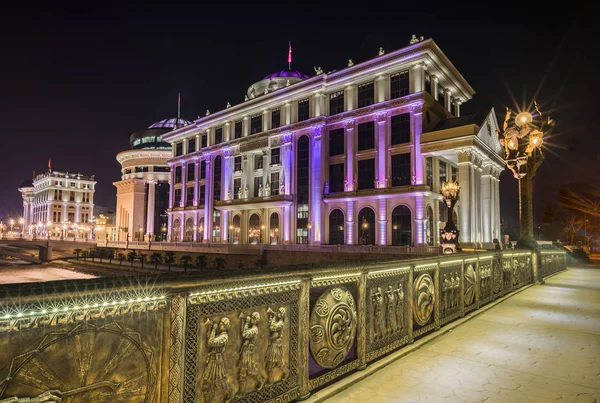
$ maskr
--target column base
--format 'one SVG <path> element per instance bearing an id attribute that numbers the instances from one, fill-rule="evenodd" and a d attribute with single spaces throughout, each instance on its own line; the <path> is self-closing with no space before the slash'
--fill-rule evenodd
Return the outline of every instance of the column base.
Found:
<path id="1" fill-rule="evenodd" d="M 306 394 L 298 397 L 297 396 L 296 401 L 302 401 L 308 399 L 311 395 L 310 391 L 309 393 Z"/>

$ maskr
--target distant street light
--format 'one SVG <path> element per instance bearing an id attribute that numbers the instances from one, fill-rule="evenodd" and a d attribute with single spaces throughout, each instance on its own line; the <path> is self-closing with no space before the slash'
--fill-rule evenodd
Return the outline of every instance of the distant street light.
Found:
<path id="1" fill-rule="evenodd" d="M 497 131 L 498 138 L 505 151 L 504 159 L 507 166 L 513 173 L 514 177 L 518 180 L 519 194 L 520 237 L 533 239 L 533 214 L 532 209 L 533 187 L 532 182 L 537 170 L 544 160 L 542 149 L 545 135 L 554 127 L 555 123 L 550 117 L 544 118 L 538 104 L 534 102 L 536 112 L 532 114 L 526 111 L 521 112 L 511 121 L 512 113 L 507 107 L 502 132 Z"/>

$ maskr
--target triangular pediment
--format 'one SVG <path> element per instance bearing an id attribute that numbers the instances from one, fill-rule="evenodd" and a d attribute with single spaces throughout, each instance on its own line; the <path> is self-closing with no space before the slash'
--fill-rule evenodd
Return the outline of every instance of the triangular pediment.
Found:
<path id="1" fill-rule="evenodd" d="M 500 156 L 502 156 L 502 147 L 500 144 L 497 133 L 499 126 L 494 108 L 491 108 L 490 112 L 486 116 L 484 120 L 480 122 L 478 122 L 479 126 L 479 130 L 477 136 L 481 142 L 485 144 L 492 150 Z"/>

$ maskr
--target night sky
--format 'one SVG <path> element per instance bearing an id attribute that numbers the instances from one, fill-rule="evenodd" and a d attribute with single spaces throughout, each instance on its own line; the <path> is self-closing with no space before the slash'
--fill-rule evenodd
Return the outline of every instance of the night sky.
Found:
<path id="1" fill-rule="evenodd" d="M 534 97 L 557 123 L 550 149 L 536 179 L 535 213 L 538 217 L 555 198 L 560 184 L 587 181 L 600 182 L 600 112 L 597 100 L 600 90 L 597 67 L 592 61 L 597 58 L 599 33 L 592 11 L 581 8 L 539 8 L 539 1 L 526 5 L 497 2 L 481 3 L 475 8 L 450 1 L 437 6 L 430 2 L 365 2 L 362 8 L 353 8 L 353 2 L 247 3 L 239 7 L 230 2 L 180 4 L 171 1 L 158 5 L 143 3 L 46 2 L 42 6 L 24 2 L 4 8 L 0 34 L 2 53 L 0 65 L 0 115 L 2 121 L 0 155 L 0 220 L 22 214 L 21 197 L 17 189 L 22 181 L 46 170 L 49 157 L 55 170 L 94 174 L 97 181 L 96 204 L 115 208 L 116 190 L 112 182 L 120 180 L 120 170 L 115 155 L 129 148 L 128 135 L 159 120 L 176 116 L 178 91 L 182 98 L 182 117 L 190 120 L 224 108 L 227 102 L 241 103 L 248 86 L 270 73 L 286 68 L 288 40 L 293 44 L 293 68 L 314 76 L 313 66 L 321 66 L 325 72 L 345 67 L 348 57 L 356 63 L 375 57 L 381 45 L 387 52 L 406 46 L 412 34 L 433 39 L 476 91 L 474 98 L 462 106 L 462 115 L 495 108 L 501 125 L 505 107 L 529 102 Z M 501 177 L 502 217 L 509 223 L 517 219 L 517 182 L 506 170 Z"/>

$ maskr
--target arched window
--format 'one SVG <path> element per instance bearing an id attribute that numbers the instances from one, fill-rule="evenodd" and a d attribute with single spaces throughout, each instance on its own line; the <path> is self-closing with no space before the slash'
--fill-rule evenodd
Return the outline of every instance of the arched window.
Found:
<path id="1" fill-rule="evenodd" d="M 185 242 L 192 242 L 193 240 L 193 222 L 192 218 L 188 218 L 185 223 L 184 243 Z"/>
<path id="2" fill-rule="evenodd" d="M 361 209 L 358 215 L 359 240 L 359 244 L 366 245 L 375 245 L 375 213 L 370 207 L 366 207 Z"/>
<path id="3" fill-rule="evenodd" d="M 172 241 L 176 242 L 180 241 L 181 222 L 178 218 L 173 221 L 173 225 L 171 233 Z"/>
<path id="4" fill-rule="evenodd" d="M 329 245 L 337 245 L 344 244 L 344 213 L 339 209 L 335 209 L 330 212 L 329 219 Z"/>
<path id="5" fill-rule="evenodd" d="M 392 211 L 392 245 L 397 246 L 406 246 L 412 244 L 412 219 L 410 209 L 404 205 L 399 205 Z"/>
<path id="6" fill-rule="evenodd" d="M 258 214 L 252 214 L 249 219 L 248 234 L 248 240 L 250 244 L 258 244 L 261 240 L 261 236 L 260 219 Z"/>
<path id="7" fill-rule="evenodd" d="M 427 216 L 425 234 L 425 240 L 427 245 L 432 246 L 434 245 L 434 235 L 435 237 L 434 230 L 433 211 L 430 205 L 427 208 Z"/>
<path id="8" fill-rule="evenodd" d="M 309 215 L 308 206 L 309 172 L 309 137 L 303 134 L 298 141 L 297 150 L 296 179 L 297 190 L 296 194 L 297 202 L 297 226 L 296 243 L 300 244 L 304 244 L 308 243 L 308 221 Z"/>
<path id="9" fill-rule="evenodd" d="M 241 218 L 238 214 L 233 217 L 232 223 L 233 227 L 232 234 L 232 243 L 237 244 L 241 243 L 240 234 L 241 236 Z"/>
<path id="10" fill-rule="evenodd" d="M 275 212 L 271 214 L 269 222 L 269 231 L 270 243 L 274 245 L 275 245 L 280 243 L 279 238 L 280 240 L 279 218 L 279 214 Z"/>

